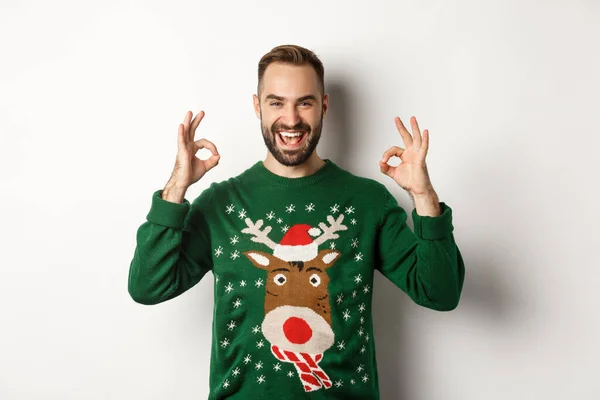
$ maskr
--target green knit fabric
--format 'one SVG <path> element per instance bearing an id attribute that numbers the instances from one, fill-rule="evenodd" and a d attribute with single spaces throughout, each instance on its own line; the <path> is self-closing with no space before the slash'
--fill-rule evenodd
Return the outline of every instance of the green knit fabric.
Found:
<path id="1" fill-rule="evenodd" d="M 378 270 L 418 304 L 434 310 L 445 311 L 457 308 L 465 275 L 464 263 L 453 236 L 452 209 L 441 201 L 442 214 L 436 217 L 419 216 L 413 208 L 414 233 L 406 224 L 407 214 L 385 187 L 376 181 L 351 174 L 327 159 L 326 164 L 314 174 L 299 178 L 285 178 L 270 172 L 260 160 L 237 176 L 211 185 L 192 202 L 172 203 L 161 199 L 161 189 L 153 193 L 147 220 L 137 230 L 137 243 L 129 273 L 129 293 L 136 302 L 149 305 L 167 301 L 192 288 L 210 270 L 214 278 L 214 298 L 209 399 L 380 399 L 371 311 L 374 271 Z"/>

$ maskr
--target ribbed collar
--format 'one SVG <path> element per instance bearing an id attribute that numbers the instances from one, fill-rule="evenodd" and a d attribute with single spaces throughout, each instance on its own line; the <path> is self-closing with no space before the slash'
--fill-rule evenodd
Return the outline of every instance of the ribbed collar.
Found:
<path id="1" fill-rule="evenodd" d="M 267 169 L 262 161 L 258 161 L 250 168 L 249 172 L 258 176 L 262 180 L 271 185 L 287 188 L 298 188 L 310 186 L 322 180 L 339 168 L 338 166 L 328 159 L 324 159 L 325 163 L 321 168 L 312 174 L 304 177 L 292 178 L 284 177 L 276 174 Z"/>

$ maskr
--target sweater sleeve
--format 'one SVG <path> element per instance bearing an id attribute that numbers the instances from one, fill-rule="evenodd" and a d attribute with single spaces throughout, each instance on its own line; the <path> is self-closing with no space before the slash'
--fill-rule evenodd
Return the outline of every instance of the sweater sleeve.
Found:
<path id="1" fill-rule="evenodd" d="M 383 211 L 378 238 L 379 263 L 376 268 L 387 278 L 408 295 L 416 304 L 439 311 L 450 311 L 458 306 L 465 275 L 465 268 L 463 260 L 454 238 L 452 220 L 452 209 L 446 204 L 440 201 L 441 214 L 435 217 L 418 215 L 415 208 L 412 212 L 414 232 L 406 224 L 407 214 L 390 192 L 384 189 Z"/>
<path id="2" fill-rule="evenodd" d="M 136 246 L 129 270 L 128 291 L 133 300 L 139 303 L 148 305 L 157 304 L 171 299 L 181 294 L 197 284 L 206 273 L 212 269 L 212 259 L 209 228 L 206 219 L 206 212 L 212 201 L 209 187 L 191 204 L 186 200 L 180 204 L 167 201 L 161 198 L 162 190 L 153 192 L 151 206 L 145 222 L 138 228 L 136 236 Z"/>

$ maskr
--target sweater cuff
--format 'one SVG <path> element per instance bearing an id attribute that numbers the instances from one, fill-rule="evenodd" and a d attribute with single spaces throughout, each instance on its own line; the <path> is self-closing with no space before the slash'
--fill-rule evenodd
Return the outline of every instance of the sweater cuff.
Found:
<path id="1" fill-rule="evenodd" d="M 422 216 L 416 213 L 416 207 L 412 212 L 412 216 L 414 224 L 414 232 L 417 237 L 427 240 L 435 240 L 445 238 L 453 232 L 452 217 L 452 209 L 443 202 L 439 202 L 441 209 L 441 214 L 435 217 L 427 216 Z"/>
<path id="2" fill-rule="evenodd" d="M 154 192 L 152 196 L 152 201 L 150 210 L 146 218 L 151 223 L 172 228 L 182 228 L 184 225 L 185 219 L 190 208 L 190 204 L 188 200 L 184 198 L 183 203 L 175 203 L 162 199 L 162 189 L 161 189 Z"/>

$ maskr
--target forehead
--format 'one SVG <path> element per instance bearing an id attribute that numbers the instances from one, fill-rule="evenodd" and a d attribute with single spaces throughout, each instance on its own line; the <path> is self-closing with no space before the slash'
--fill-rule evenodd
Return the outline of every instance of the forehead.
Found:
<path id="1" fill-rule="evenodd" d="M 267 68 L 263 76 L 262 85 L 262 91 L 263 97 L 268 94 L 273 94 L 283 97 L 295 98 L 311 94 L 317 96 L 319 92 L 318 78 L 314 69 L 309 65 L 298 66 L 294 65 L 279 63 L 272 63 Z"/>

